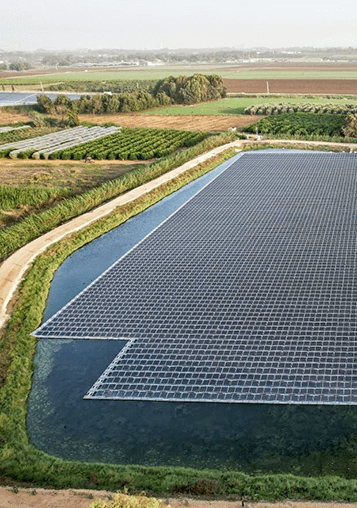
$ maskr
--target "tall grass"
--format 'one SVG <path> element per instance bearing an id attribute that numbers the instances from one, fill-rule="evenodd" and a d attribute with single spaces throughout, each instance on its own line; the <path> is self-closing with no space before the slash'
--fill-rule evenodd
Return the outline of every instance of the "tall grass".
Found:
<path id="1" fill-rule="evenodd" d="M 35 238 L 63 223 L 70 219 L 90 210 L 103 203 L 119 195 L 153 179 L 205 152 L 213 148 L 229 142 L 236 138 L 234 133 L 227 132 L 217 135 L 211 136 L 193 147 L 165 158 L 157 162 L 143 167 L 137 168 L 115 180 L 106 183 L 79 196 L 73 197 L 64 201 L 50 209 L 38 214 L 32 214 L 20 223 L 0 232 L 0 260 L 3 260 L 16 250 Z"/>
<path id="2" fill-rule="evenodd" d="M 60 187 L 39 187 L 30 185 L 23 187 L 15 187 L 8 185 L 0 185 L 0 211 L 16 210 L 26 205 L 38 207 L 46 203 L 52 199 L 57 199 L 61 197 L 67 196 L 72 193 L 69 189 Z"/>

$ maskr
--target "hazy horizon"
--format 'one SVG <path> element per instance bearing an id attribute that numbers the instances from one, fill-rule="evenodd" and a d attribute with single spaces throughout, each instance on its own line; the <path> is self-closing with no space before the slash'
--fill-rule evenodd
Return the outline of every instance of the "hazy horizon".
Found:
<path id="1" fill-rule="evenodd" d="M 212 0 L 182 0 L 176 3 L 169 3 L 163 0 L 103 0 L 100 4 L 91 0 L 64 0 L 60 3 L 56 0 L 15 0 L 2 8 L 0 21 L 0 48 L 6 51 L 33 51 L 39 48 L 56 51 L 78 48 L 89 49 L 157 50 L 162 48 L 183 49 L 227 47 L 239 49 L 259 47 L 273 48 L 292 47 L 338 47 L 343 48 L 357 46 L 357 5 L 350 1 L 343 0 L 337 5 L 330 0 L 301 0 L 299 6 L 290 5 L 277 0 L 267 3 L 262 0 L 246 3 L 228 0 L 219 3 Z"/>

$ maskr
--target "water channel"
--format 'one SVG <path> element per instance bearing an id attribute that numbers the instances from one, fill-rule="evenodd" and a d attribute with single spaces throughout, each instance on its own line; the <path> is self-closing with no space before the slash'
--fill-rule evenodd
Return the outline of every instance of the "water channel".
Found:
<path id="1" fill-rule="evenodd" d="M 184 403 L 175 402 L 83 400 L 84 395 L 127 342 L 112 340 L 60 340 L 40 339 L 37 347 L 33 385 L 29 401 L 27 424 L 31 442 L 46 452 L 66 459 L 126 464 L 173 465 L 197 467 L 242 469 L 246 471 L 289 472 L 304 474 L 322 474 L 333 473 L 351 477 L 357 474 L 355 462 L 355 437 L 357 433 L 357 411 L 355 407 L 254 404 Z M 45 321 L 89 284 L 213 178 L 220 174 L 239 155 L 209 173 L 71 255 L 57 271 L 52 284 L 44 316 Z"/>

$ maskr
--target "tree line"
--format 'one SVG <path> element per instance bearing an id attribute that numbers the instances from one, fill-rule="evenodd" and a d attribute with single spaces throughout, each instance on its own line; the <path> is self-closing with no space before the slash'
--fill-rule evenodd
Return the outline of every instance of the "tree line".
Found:
<path id="1" fill-rule="evenodd" d="M 171 76 L 157 82 L 151 90 L 135 90 L 117 94 L 85 95 L 78 99 L 72 100 L 65 95 L 60 95 L 53 101 L 45 95 L 38 95 L 37 100 L 39 109 L 43 112 L 53 114 L 62 114 L 70 112 L 77 114 L 82 114 L 124 113 L 140 111 L 150 108 L 173 104 L 181 104 L 188 105 L 206 101 L 214 100 L 225 97 L 226 93 L 222 77 L 217 75 L 209 75 L 195 74 L 189 77 L 183 76 L 175 77 Z"/>

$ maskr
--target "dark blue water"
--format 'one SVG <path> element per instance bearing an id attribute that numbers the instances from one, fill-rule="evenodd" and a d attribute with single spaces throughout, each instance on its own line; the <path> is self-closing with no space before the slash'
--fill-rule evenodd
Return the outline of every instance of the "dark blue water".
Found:
<path id="1" fill-rule="evenodd" d="M 304 474 L 335 473 L 351 477 L 357 474 L 353 451 L 354 435 L 357 431 L 357 411 L 355 407 L 319 406 L 279 406 L 259 404 L 229 404 L 82 400 L 84 395 L 126 343 L 122 341 L 78 340 L 39 340 L 37 349 L 32 391 L 30 396 L 27 422 L 31 442 L 48 453 L 74 460 L 156 465 L 179 465 L 218 468 L 226 467 L 248 471 L 294 472 Z M 70 256 L 57 271 L 52 284 L 44 319 L 51 316 L 200 189 L 204 185 L 227 167 L 231 160 L 199 179 Z"/>

